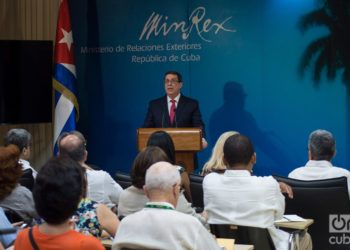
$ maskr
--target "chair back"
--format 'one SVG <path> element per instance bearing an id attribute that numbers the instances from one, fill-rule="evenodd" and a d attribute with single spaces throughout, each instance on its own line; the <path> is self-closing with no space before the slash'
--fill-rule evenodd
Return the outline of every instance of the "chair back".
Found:
<path id="1" fill-rule="evenodd" d="M 9 208 L 2 207 L 5 214 L 7 218 L 10 223 L 14 223 L 22 221 L 24 221 L 24 220 L 21 215 L 16 212 L 16 211 Z"/>
<path id="2" fill-rule="evenodd" d="M 253 227 L 243 226 L 230 225 L 226 224 L 210 224 L 210 229 L 212 234 L 213 234 L 218 238 L 226 238 L 235 239 L 235 243 L 240 244 L 247 244 L 254 245 L 254 249 L 260 250 L 274 250 L 275 248 L 271 237 L 268 231 L 268 229 L 264 228 Z"/>
<path id="3" fill-rule="evenodd" d="M 120 172 L 116 172 L 115 177 L 115 181 L 124 189 L 125 189 L 132 185 L 132 183 L 130 175 L 127 173 Z"/>
<path id="4" fill-rule="evenodd" d="M 204 208 L 203 195 L 203 189 L 202 185 L 204 177 L 199 175 L 194 174 L 190 174 L 189 177 L 190 183 L 190 187 L 192 199 L 192 206 L 199 210 Z"/>
<path id="5" fill-rule="evenodd" d="M 273 176 L 277 181 L 281 181 L 286 183 L 292 187 L 294 195 L 293 199 L 286 198 L 286 205 L 285 214 L 296 214 L 302 217 L 314 219 L 314 223 L 308 230 L 312 238 L 314 249 L 347 249 L 350 247 L 345 244 L 330 244 L 331 237 L 343 236 L 339 233 L 330 233 L 330 216 L 341 214 L 350 214 L 350 205 L 347 181 L 347 177 L 342 177 L 329 179 L 306 181 L 298 180 L 290 178 L 278 176 Z"/>

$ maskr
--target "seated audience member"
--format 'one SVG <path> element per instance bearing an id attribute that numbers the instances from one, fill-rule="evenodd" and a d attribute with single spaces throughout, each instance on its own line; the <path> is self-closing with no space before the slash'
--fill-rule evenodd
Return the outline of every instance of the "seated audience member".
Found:
<path id="1" fill-rule="evenodd" d="M 104 249 L 99 240 L 91 236 L 87 236 L 77 232 L 72 229 L 72 223 L 71 218 L 74 212 L 77 210 L 78 204 L 82 197 L 83 183 L 83 176 L 81 168 L 79 164 L 73 160 L 68 158 L 52 158 L 39 171 L 33 191 L 35 206 L 39 214 L 46 223 L 29 228 L 23 230 L 19 233 L 15 242 L 15 249 L 26 250 L 30 250 L 35 249 L 34 244 L 39 249 L 44 249 L 48 250 L 53 249 L 100 249 Z"/>
<path id="2" fill-rule="evenodd" d="M 251 176 L 252 168 L 256 161 L 256 155 L 252 144 L 248 138 L 239 134 L 229 136 L 224 145 L 224 158 L 227 168 L 224 174 L 212 173 L 207 175 L 203 181 L 204 203 L 208 216 L 208 224 L 231 224 L 254 227 L 267 228 L 275 245 L 276 249 L 287 249 L 289 234 L 281 230 L 277 229 L 274 225 L 274 221 L 282 218 L 285 206 L 285 201 L 281 191 L 287 188 L 287 184 L 280 184 L 272 177 L 263 177 Z M 312 244 L 309 235 L 306 233 L 301 239 L 301 249 L 312 249 Z"/>
<path id="3" fill-rule="evenodd" d="M 149 200 L 144 192 L 143 187 L 145 183 L 145 177 L 147 169 L 153 164 L 160 161 L 164 161 L 168 162 L 168 158 L 164 151 L 158 147 L 152 146 L 148 146 L 139 153 L 134 160 L 133 165 L 131 170 L 131 174 L 132 186 L 131 186 L 123 191 L 120 197 L 118 208 L 118 216 L 127 216 L 131 214 L 141 210 Z M 188 202 L 181 191 L 176 207 L 177 211 L 191 215 L 197 218 L 206 226 L 206 217 L 196 213 L 194 209 L 191 207 L 191 203 Z"/>
<path id="4" fill-rule="evenodd" d="M 106 204 L 110 208 L 114 208 L 118 203 L 120 194 L 123 189 L 120 185 L 116 183 L 110 175 L 110 174 L 102 170 L 95 170 L 93 169 L 85 163 L 87 159 L 86 141 L 84 137 L 80 132 L 76 131 L 71 132 L 62 134 L 58 141 L 59 155 L 67 155 L 71 158 L 79 163 L 86 172 L 87 176 L 87 181 L 88 185 L 87 192 L 87 197 L 92 200 L 101 203 Z"/>
<path id="5" fill-rule="evenodd" d="M 179 212 L 174 209 L 180 194 L 180 187 L 181 183 L 180 174 L 174 166 L 167 162 L 159 162 L 151 166 L 147 171 L 144 189 L 149 201 L 142 210 L 126 217 L 121 221 L 120 226 L 113 242 L 112 249 L 116 250 L 124 248 L 123 247 L 140 249 L 161 249 L 165 250 L 172 249 L 188 249 L 197 250 L 209 249 L 211 250 L 220 249 L 214 238 L 200 222 L 191 216 Z"/>
<path id="6" fill-rule="evenodd" d="M 31 191 L 24 187 L 19 184 L 19 180 L 22 174 L 22 167 L 19 161 L 20 152 L 17 146 L 13 145 L 9 145 L 5 147 L 0 147 L 0 207 L 1 207 L 15 211 L 22 219 L 28 223 L 31 223 L 32 219 L 37 217 L 37 214 L 35 210 L 33 199 Z"/>
<path id="7" fill-rule="evenodd" d="M 28 169 L 32 169 L 32 175 L 35 180 L 37 173 L 37 171 L 30 165 L 29 161 L 31 154 L 32 136 L 27 130 L 23 129 L 12 129 L 7 132 L 7 133 L 4 139 L 5 143 L 5 146 L 12 144 L 16 145 L 19 148 L 20 152 L 20 158 L 19 162 L 22 164 L 22 168 L 24 171 Z"/>
<path id="8" fill-rule="evenodd" d="M 308 161 L 305 166 L 297 168 L 290 173 L 288 177 L 296 179 L 305 180 L 315 180 L 333 178 L 344 176 L 348 178 L 348 183 L 349 191 L 350 193 L 350 172 L 345 169 L 333 166 L 331 161 L 335 155 L 336 151 L 336 143 L 334 138 L 332 134 L 328 131 L 319 129 L 312 132 L 309 137 L 308 146 Z"/>
<path id="9" fill-rule="evenodd" d="M 157 131 L 153 133 L 152 133 L 149 138 L 147 144 L 147 146 L 157 146 L 161 148 L 166 154 L 168 157 L 170 163 L 174 165 L 176 165 L 175 147 L 172 139 L 168 133 L 164 131 Z M 180 172 L 182 187 L 184 188 L 185 192 L 184 194 L 188 201 L 192 202 L 191 194 L 190 189 L 190 183 L 188 174 L 182 166 L 177 166 L 176 166 Z"/>
<path id="10" fill-rule="evenodd" d="M 14 242 L 16 238 L 16 233 L 3 234 L 2 235 L 0 231 L 0 250 L 2 244 L 3 248 L 7 248 L 11 246 Z M 9 222 L 2 208 L 0 206 L 0 230 L 6 229 L 13 228 L 12 224 Z"/>
<path id="11" fill-rule="evenodd" d="M 223 147 L 226 140 L 229 136 L 236 134 L 238 134 L 238 132 L 234 131 L 227 131 L 229 132 L 224 132 L 218 139 L 212 150 L 212 153 L 210 158 L 205 164 L 202 170 L 201 175 L 204 176 L 212 172 L 220 173 L 224 173 L 226 169 L 226 166 L 223 160 Z"/>
<path id="12" fill-rule="evenodd" d="M 117 230 L 119 224 L 119 220 L 114 212 L 104 204 L 93 201 L 86 197 L 86 192 L 87 184 L 86 175 L 87 174 L 83 173 L 84 177 L 83 182 L 83 198 L 80 202 L 77 210 L 74 214 L 75 223 L 75 227 L 76 231 L 80 232 L 87 235 L 91 235 L 96 237 L 100 237 L 104 236 L 102 233 L 104 229 L 109 235 L 113 237 Z"/>

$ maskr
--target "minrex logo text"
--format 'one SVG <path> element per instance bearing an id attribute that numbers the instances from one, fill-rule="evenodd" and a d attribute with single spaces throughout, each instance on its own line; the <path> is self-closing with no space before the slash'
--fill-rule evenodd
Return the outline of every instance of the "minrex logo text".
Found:
<path id="1" fill-rule="evenodd" d="M 148 19 L 144 26 L 141 34 L 139 40 L 143 39 L 148 40 L 152 35 L 156 36 L 160 35 L 167 36 L 171 32 L 180 32 L 183 40 L 185 40 L 190 36 L 192 32 L 196 33 L 201 39 L 207 42 L 212 42 L 206 37 L 206 33 L 213 32 L 217 35 L 219 31 L 232 32 L 236 32 L 236 30 L 227 28 L 225 25 L 233 16 L 228 17 L 220 22 L 215 22 L 209 18 L 205 18 L 206 10 L 205 8 L 200 6 L 193 10 L 188 19 L 188 22 L 184 21 L 175 22 L 171 23 L 167 23 L 168 16 L 164 16 L 153 12 Z"/>

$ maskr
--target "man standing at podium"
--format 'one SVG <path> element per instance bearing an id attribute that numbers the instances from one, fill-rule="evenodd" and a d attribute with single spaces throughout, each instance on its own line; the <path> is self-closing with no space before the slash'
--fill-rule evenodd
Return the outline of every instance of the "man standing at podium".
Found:
<path id="1" fill-rule="evenodd" d="M 197 127 L 202 129 L 203 138 L 202 143 L 203 148 L 207 147 L 207 143 L 205 139 L 205 127 L 201 117 L 198 101 L 194 99 L 186 97 L 180 92 L 183 85 L 182 77 L 181 74 L 175 71 L 167 71 L 164 76 L 164 86 L 166 95 L 157 99 L 153 100 L 149 102 L 148 111 L 142 127 L 166 128 L 171 127 Z"/>

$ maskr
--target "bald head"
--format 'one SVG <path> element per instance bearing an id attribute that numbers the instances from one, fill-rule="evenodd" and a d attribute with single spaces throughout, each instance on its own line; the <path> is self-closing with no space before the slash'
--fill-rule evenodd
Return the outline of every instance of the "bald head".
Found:
<path id="1" fill-rule="evenodd" d="M 85 162 L 87 153 L 86 149 L 86 145 L 85 138 L 80 133 L 78 134 L 72 132 L 70 133 L 64 134 L 59 140 L 58 144 L 59 148 L 59 154 L 62 155 L 67 155 L 74 160 L 78 162 Z"/>

